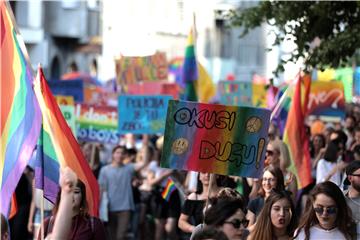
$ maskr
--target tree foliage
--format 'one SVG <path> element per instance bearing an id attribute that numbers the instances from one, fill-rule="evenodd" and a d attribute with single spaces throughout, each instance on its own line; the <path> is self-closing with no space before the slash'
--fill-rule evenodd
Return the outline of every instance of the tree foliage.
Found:
<path id="1" fill-rule="evenodd" d="M 296 62 L 300 58 L 304 58 L 305 70 L 308 71 L 313 68 L 322 69 L 329 67 L 335 68 L 349 64 L 356 51 L 360 46 L 360 2 L 356 1 L 348 1 L 344 2 L 334 1 L 262 1 L 257 6 L 230 12 L 230 22 L 232 26 L 244 27 L 241 36 L 246 35 L 250 30 L 259 26 L 265 22 L 279 30 L 275 32 L 276 37 L 273 46 L 278 45 L 286 39 L 293 40 L 297 47 L 297 49 L 291 53 L 289 59 L 281 60 L 275 72 L 277 74 L 284 71 L 284 65 L 288 62 Z"/>

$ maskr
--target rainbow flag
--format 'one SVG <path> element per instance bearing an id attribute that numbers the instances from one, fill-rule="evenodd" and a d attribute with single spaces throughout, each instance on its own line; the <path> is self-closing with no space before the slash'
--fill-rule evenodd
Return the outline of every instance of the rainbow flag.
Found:
<path id="1" fill-rule="evenodd" d="M 165 188 L 162 193 L 162 196 L 164 200 L 169 201 L 170 198 L 172 194 L 176 189 L 176 187 L 174 181 L 169 177 Z"/>
<path id="2" fill-rule="evenodd" d="M 195 49 L 194 28 L 192 28 L 188 36 L 187 45 L 184 58 L 182 78 L 183 82 L 184 83 L 179 85 L 185 87 L 183 100 L 192 101 L 199 101 L 205 103 L 209 102 L 210 99 L 216 95 L 216 88 L 213 83 L 212 79 L 203 66 L 197 61 L 196 56 Z"/>
<path id="3" fill-rule="evenodd" d="M 43 183 L 45 196 L 50 196 L 47 194 L 55 194 L 54 187 L 58 183 L 59 167 L 69 166 L 77 175 L 79 179 L 83 181 L 86 187 L 87 202 L 89 206 L 89 213 L 94 216 L 98 216 L 99 196 L 99 186 L 86 160 L 83 155 L 82 151 L 73 134 L 62 114 L 53 95 L 52 94 L 47 84 L 41 68 L 39 68 L 34 86 L 36 96 L 43 114 L 43 123 L 42 136 L 40 139 L 40 147 L 38 151 L 42 152 L 43 156 L 43 166 L 36 165 L 35 169 L 42 169 L 44 177 L 43 178 Z M 49 200 L 54 197 L 52 195 Z"/>
<path id="4" fill-rule="evenodd" d="M 292 161 L 290 169 L 296 176 L 298 184 L 298 188 L 301 189 L 309 185 L 313 181 L 311 175 L 311 163 L 309 149 L 309 141 L 308 137 L 306 133 L 305 125 L 304 121 L 306 116 L 311 83 L 311 79 L 308 75 L 304 77 L 299 77 L 295 85 L 294 94 L 288 115 L 284 133 L 284 141 L 288 146 Z"/>
<path id="5" fill-rule="evenodd" d="M 197 81 L 199 76 L 195 51 L 194 38 L 194 30 L 192 27 L 188 36 L 187 45 L 185 50 L 185 54 L 183 68 L 183 80 L 185 87 L 184 96 L 184 100 L 193 101 L 197 101 L 198 99 L 196 88 Z"/>
<path id="6" fill-rule="evenodd" d="M 41 114 L 39 106 L 32 88 L 33 80 L 31 66 L 26 59 L 27 53 L 24 44 L 18 36 L 18 34 L 11 10 L 5 1 L 0 1 L 0 8 L 1 12 L 0 19 L 0 34 L 1 78 L 1 116 L 0 120 L 1 130 L 0 183 L 0 210 L 7 218 L 9 215 L 9 208 L 12 195 L 36 145 L 40 130 L 41 124 Z"/>

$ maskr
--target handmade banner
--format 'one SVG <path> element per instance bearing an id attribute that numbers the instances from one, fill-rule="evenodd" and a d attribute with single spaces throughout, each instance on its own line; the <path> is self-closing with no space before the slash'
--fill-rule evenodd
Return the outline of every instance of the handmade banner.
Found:
<path id="1" fill-rule="evenodd" d="M 256 108 L 218 105 L 172 100 L 169 103 L 166 121 L 166 125 L 161 163 L 161 167 L 175 169 L 188 170 L 226 175 L 233 175 L 259 178 L 263 168 L 270 116 L 271 110 Z"/>
<path id="2" fill-rule="evenodd" d="M 353 91 L 353 95 L 357 97 L 360 97 L 360 67 L 356 67 L 354 74 Z"/>
<path id="3" fill-rule="evenodd" d="M 220 94 L 221 96 L 220 100 L 222 104 L 228 105 L 239 106 L 252 106 L 252 83 L 248 82 L 232 81 L 219 81 L 218 85 Z"/>
<path id="4" fill-rule="evenodd" d="M 251 106 L 265 108 L 269 107 L 268 104 L 269 96 L 267 86 L 264 84 L 257 84 L 249 82 L 233 81 L 220 81 L 218 85 L 220 94 L 221 96 L 220 100 L 222 104 L 228 105 L 239 106 Z"/>
<path id="5" fill-rule="evenodd" d="M 64 118 L 71 129 L 74 136 L 76 136 L 76 124 L 75 109 L 74 100 L 73 96 L 71 96 L 57 95 L 59 96 L 55 96 L 56 102 L 57 102 L 62 113 L 64 117 Z"/>
<path id="6" fill-rule="evenodd" d="M 252 95 L 253 93 L 253 106 L 255 107 L 264 108 L 268 107 L 267 100 L 268 95 L 268 90 L 266 85 L 264 84 L 253 84 Z"/>
<path id="7" fill-rule="evenodd" d="M 168 67 L 166 58 L 166 54 L 163 52 L 156 52 L 154 55 L 141 57 L 129 57 L 123 56 L 116 60 L 116 73 L 118 81 L 117 84 L 121 85 L 122 83 L 127 84 L 134 83 L 142 81 L 167 80 L 168 74 Z"/>
<path id="8" fill-rule="evenodd" d="M 116 107 L 102 106 L 96 106 L 84 104 L 76 104 L 77 128 L 77 134 L 78 140 L 84 141 L 104 143 L 117 144 L 119 143 L 119 135 L 117 132 L 118 115 Z"/>
<path id="9" fill-rule="evenodd" d="M 180 89 L 177 83 L 171 83 L 164 81 L 153 81 L 149 82 L 142 82 L 138 83 L 130 84 L 127 85 L 127 94 L 134 95 L 171 95 L 174 99 L 178 99 Z"/>
<path id="10" fill-rule="evenodd" d="M 72 131 L 75 137 L 76 135 L 76 124 L 75 109 L 74 105 L 59 105 L 59 107 L 64 117 L 64 118 Z"/>
<path id="11" fill-rule="evenodd" d="M 309 96 L 308 107 L 308 115 L 326 116 L 337 117 L 345 117 L 345 106 L 344 91 L 342 82 L 338 81 L 334 82 L 335 81 L 327 82 L 316 81 L 311 83 L 311 88 Z"/>
<path id="12" fill-rule="evenodd" d="M 69 105 L 74 106 L 75 102 L 74 104 L 74 97 L 72 96 L 57 95 L 55 96 L 56 102 L 60 105 Z"/>
<path id="13" fill-rule="evenodd" d="M 118 131 L 122 134 L 130 133 L 137 134 L 147 134 L 164 133 L 166 114 L 168 102 L 173 97 L 169 96 L 132 95 L 120 95 L 118 100 L 119 122 L 119 127 Z"/>
<path id="14" fill-rule="evenodd" d="M 60 95 L 73 96 L 76 102 L 83 102 L 84 96 L 83 92 L 84 86 L 82 80 L 71 80 L 65 81 L 55 80 L 51 80 L 53 81 L 48 81 L 48 84 L 51 90 L 54 95 Z"/>

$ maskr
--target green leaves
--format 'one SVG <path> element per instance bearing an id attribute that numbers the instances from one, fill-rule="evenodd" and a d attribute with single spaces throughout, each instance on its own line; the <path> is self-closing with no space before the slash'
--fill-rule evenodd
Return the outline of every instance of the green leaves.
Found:
<path id="1" fill-rule="evenodd" d="M 229 18 L 232 26 L 244 27 L 240 37 L 245 36 L 250 31 L 265 22 L 275 27 L 279 30 L 275 34 L 275 38 L 274 45 L 279 45 L 285 40 L 292 39 L 297 47 L 297 50 L 293 52 L 287 60 L 280 62 L 275 72 L 276 75 L 284 70 L 283 66 L 288 62 L 296 62 L 300 57 L 305 58 L 305 70 L 309 71 L 314 68 L 323 69 L 327 67 L 331 67 L 336 68 L 340 66 L 349 65 L 356 51 L 360 46 L 360 3 L 355 1 L 351 2 L 309 1 L 302 2 L 284 1 L 265 1 L 256 6 L 238 11 L 233 11 L 229 13 Z"/>

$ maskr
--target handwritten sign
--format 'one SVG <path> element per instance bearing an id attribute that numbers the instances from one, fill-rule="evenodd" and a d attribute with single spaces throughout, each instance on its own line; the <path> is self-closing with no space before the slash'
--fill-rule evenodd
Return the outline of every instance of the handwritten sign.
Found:
<path id="1" fill-rule="evenodd" d="M 72 96 L 56 95 L 55 98 L 58 104 L 61 105 L 69 105 L 74 106 L 74 97 Z"/>
<path id="2" fill-rule="evenodd" d="M 166 54 L 163 52 L 158 52 L 153 55 L 141 57 L 127 57 L 123 56 L 116 60 L 116 70 L 117 78 L 119 82 L 117 84 L 125 83 L 126 84 L 134 83 L 142 81 L 167 80 L 168 74 L 168 67 L 166 58 Z"/>
<path id="3" fill-rule="evenodd" d="M 65 80 L 55 80 L 51 81 L 48 81 L 49 86 L 51 90 L 54 95 L 58 95 L 73 96 L 75 101 L 78 102 L 83 102 L 83 93 L 84 85 L 82 80 L 69 80 L 63 81 Z"/>
<path id="4" fill-rule="evenodd" d="M 245 106 L 252 106 L 252 83 L 248 82 L 232 81 L 220 81 L 218 84 L 221 97 L 220 102 L 226 105 Z"/>
<path id="5" fill-rule="evenodd" d="M 220 100 L 222 104 L 228 105 L 239 106 L 252 106 L 264 108 L 268 107 L 267 101 L 268 93 L 267 89 L 265 84 L 256 84 L 248 82 L 234 81 L 220 81 L 218 85 L 219 87 L 219 91 L 221 96 Z"/>
<path id="6" fill-rule="evenodd" d="M 267 88 L 265 84 L 253 84 L 253 92 L 252 90 L 253 98 L 253 106 L 256 107 L 264 108 L 268 107 L 267 100 L 267 96 L 268 92 Z"/>
<path id="7" fill-rule="evenodd" d="M 166 120 L 166 125 L 161 163 L 161 167 L 175 169 L 189 170 L 201 172 L 206 172 L 227 175 L 234 175 L 250 177 L 260 177 L 264 165 L 265 149 L 267 139 L 270 115 L 270 110 L 257 108 L 204 104 L 184 101 L 170 100 Z"/>
<path id="8" fill-rule="evenodd" d="M 119 127 L 118 131 L 122 134 L 131 133 L 136 134 L 163 133 L 165 125 L 166 114 L 168 103 L 168 101 L 173 98 L 170 96 L 161 96 L 139 95 L 121 95 L 118 100 L 119 122 Z"/>
<path id="9" fill-rule="evenodd" d="M 142 82 L 138 83 L 130 84 L 127 85 L 127 94 L 134 95 L 171 95 L 174 99 L 178 99 L 180 89 L 178 85 L 175 83 L 171 83 L 164 81 L 152 81 L 150 82 Z"/>
<path id="10" fill-rule="evenodd" d="M 119 142 L 119 134 L 117 133 L 118 113 L 116 107 L 101 106 L 97 106 L 84 104 L 76 104 L 77 128 L 77 134 L 78 140 L 103 143 L 118 144 Z"/>
<path id="11" fill-rule="evenodd" d="M 316 81 L 311 83 L 311 88 L 309 96 L 308 107 L 308 114 L 310 115 L 327 116 L 331 116 L 344 117 L 345 113 L 345 106 L 344 91 L 342 82 L 337 81 L 335 82 L 326 82 Z"/>

